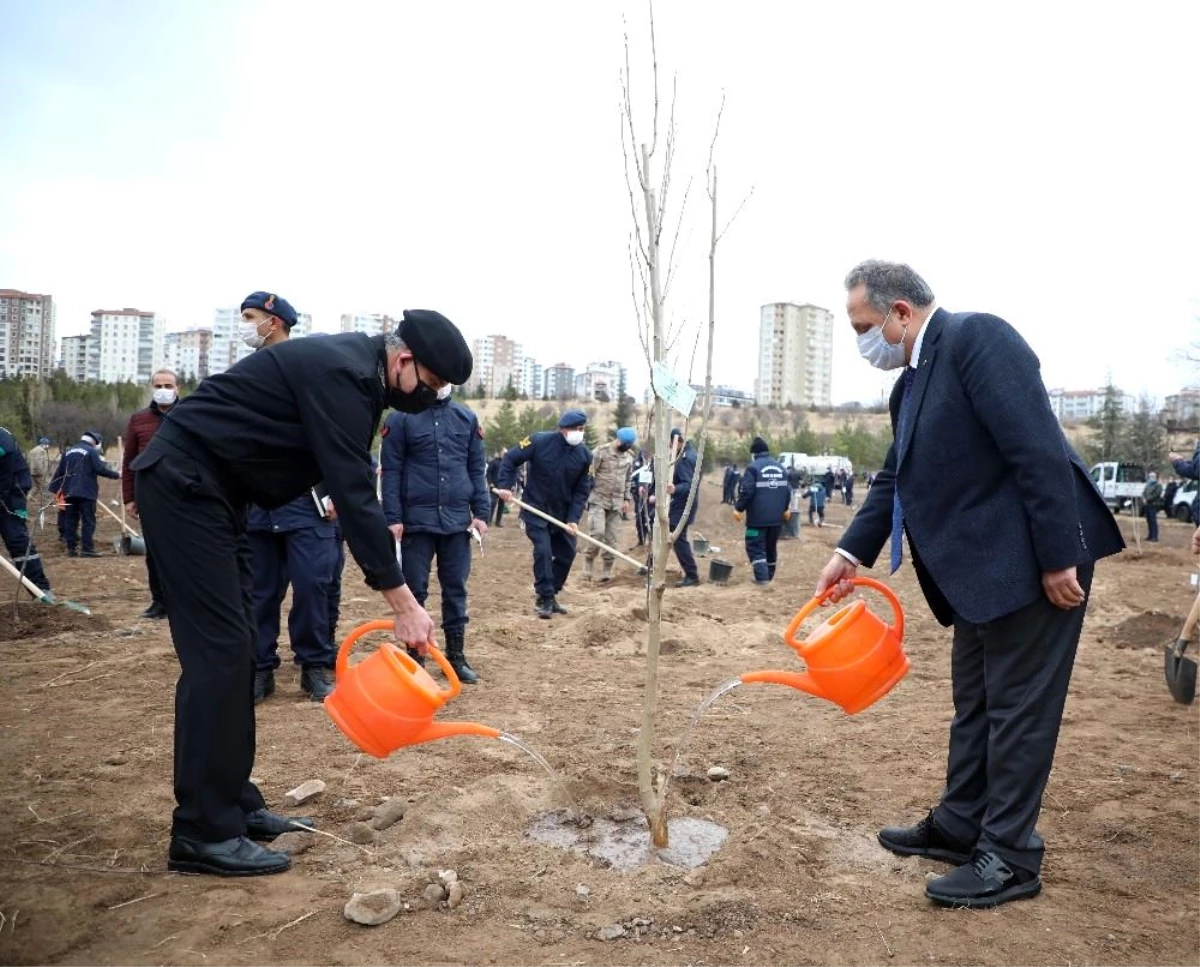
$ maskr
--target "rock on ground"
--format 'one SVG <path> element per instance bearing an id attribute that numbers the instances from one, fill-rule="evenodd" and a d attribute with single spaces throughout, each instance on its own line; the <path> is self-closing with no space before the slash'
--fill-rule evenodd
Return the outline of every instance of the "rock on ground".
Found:
<path id="1" fill-rule="evenodd" d="M 708 779 L 713 782 L 719 782 L 727 780 L 731 777 L 728 769 L 720 766 L 712 766 L 707 772 Z"/>
<path id="2" fill-rule="evenodd" d="M 284 803 L 288 806 L 296 806 L 324 791 L 326 787 L 325 782 L 319 779 L 310 779 L 285 794 Z"/>
<path id="3" fill-rule="evenodd" d="M 597 936 L 603 941 L 613 941 L 625 935 L 625 929 L 620 923 L 614 923 L 601 928 Z"/>
<path id="4" fill-rule="evenodd" d="M 368 845 L 374 843 L 377 838 L 377 834 L 368 824 L 361 822 L 356 822 L 349 827 L 349 838 L 353 843 L 361 845 Z"/>
<path id="5" fill-rule="evenodd" d="M 463 885 L 456 880 L 450 884 L 448 892 L 448 907 L 452 910 L 460 905 L 465 895 Z"/>
<path id="6" fill-rule="evenodd" d="M 388 921 L 397 915 L 402 907 L 402 901 L 397 891 L 393 889 L 383 889 L 365 893 L 354 893 L 344 908 L 344 916 L 349 920 L 367 926 L 379 925 Z"/>
<path id="7" fill-rule="evenodd" d="M 431 903 L 439 903 L 447 898 L 447 893 L 445 889 L 441 884 L 434 883 L 428 885 L 424 891 L 423 898 Z"/>
<path id="8" fill-rule="evenodd" d="M 371 825 L 377 830 L 381 831 L 387 829 L 403 818 L 408 804 L 402 799 L 391 799 L 375 808 Z"/>
<path id="9" fill-rule="evenodd" d="M 284 833 L 277 837 L 268 845 L 269 849 L 292 856 L 298 855 L 308 850 L 314 844 L 312 835 L 298 831 Z"/>

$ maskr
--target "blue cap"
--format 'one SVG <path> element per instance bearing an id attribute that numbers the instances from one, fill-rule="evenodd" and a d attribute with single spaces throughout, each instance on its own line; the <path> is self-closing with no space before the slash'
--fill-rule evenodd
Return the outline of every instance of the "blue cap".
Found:
<path id="1" fill-rule="evenodd" d="M 587 422 L 587 416 L 582 410 L 576 409 L 571 409 L 563 413 L 558 422 L 557 426 L 560 428 L 572 428 L 584 426 Z"/>
<path id="2" fill-rule="evenodd" d="M 622 427 L 616 431 L 616 438 L 619 442 L 628 446 L 632 446 L 637 441 L 637 435 L 635 430 L 631 427 Z"/>
<path id="3" fill-rule="evenodd" d="M 244 311 L 249 308 L 258 309 L 273 315 L 279 319 L 289 331 L 296 325 L 298 318 L 294 308 L 284 298 L 265 291 L 256 291 L 245 298 L 240 307 L 240 311 Z"/>
<path id="4" fill-rule="evenodd" d="M 51 441 L 49 438 L 43 436 L 38 439 L 38 445 L 50 445 Z"/>

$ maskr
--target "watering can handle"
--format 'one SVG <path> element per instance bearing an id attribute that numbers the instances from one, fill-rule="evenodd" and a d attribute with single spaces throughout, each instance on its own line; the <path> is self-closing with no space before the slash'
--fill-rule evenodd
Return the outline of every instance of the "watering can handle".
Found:
<path id="1" fill-rule="evenodd" d="M 895 621 L 892 629 L 900 641 L 904 639 L 904 621 L 903 612 L 896 596 L 888 586 L 881 582 L 872 578 L 856 577 L 851 580 L 856 586 L 869 587 L 875 589 L 887 598 L 893 610 Z M 815 596 L 807 602 L 790 623 L 784 634 L 785 641 L 792 647 L 798 647 L 799 643 L 795 638 L 796 633 L 812 611 L 826 600 L 832 591 L 832 587 L 821 596 Z"/>
<path id="2" fill-rule="evenodd" d="M 336 662 L 336 674 L 339 678 L 348 666 L 349 653 L 360 638 L 372 632 L 393 630 L 395 624 L 390 620 L 379 619 L 366 622 L 350 632 L 343 642 L 339 649 Z M 453 668 L 441 652 L 431 642 L 428 646 L 429 653 L 442 670 L 450 687 L 438 690 L 448 699 L 456 697 L 461 692 L 461 683 Z M 405 651 L 399 651 L 397 658 L 414 672 L 419 666 Z"/>

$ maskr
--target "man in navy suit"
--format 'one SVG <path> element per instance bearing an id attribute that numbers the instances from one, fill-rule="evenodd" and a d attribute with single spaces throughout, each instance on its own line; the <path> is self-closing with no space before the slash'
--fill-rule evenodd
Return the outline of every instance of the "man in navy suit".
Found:
<path id="1" fill-rule="evenodd" d="M 817 592 L 838 600 L 850 593 L 858 565 L 872 567 L 890 537 L 892 572 L 900 566 L 905 532 L 913 566 L 930 608 L 943 626 L 953 625 L 952 685 L 955 714 L 951 724 L 946 785 L 939 804 L 914 826 L 882 829 L 880 843 L 899 855 L 919 855 L 954 863 L 957 869 L 926 884 L 926 897 L 948 906 L 987 907 L 1039 893 L 1044 845 L 1035 827 L 1051 766 L 1096 559 L 1121 551 L 1123 540 L 1080 458 L 1071 450 L 1050 407 L 1035 354 L 1009 323 L 989 314 L 940 310 L 928 285 L 907 265 L 870 261 L 857 266 L 846 279 L 848 314 L 864 358 L 879 369 L 904 369 L 889 399 L 894 437 L 883 468 L 818 581 Z"/>

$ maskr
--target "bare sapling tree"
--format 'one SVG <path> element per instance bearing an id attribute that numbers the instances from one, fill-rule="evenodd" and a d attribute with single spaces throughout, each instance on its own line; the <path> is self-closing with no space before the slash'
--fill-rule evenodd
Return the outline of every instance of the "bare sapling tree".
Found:
<path id="1" fill-rule="evenodd" d="M 669 117 L 664 129 L 664 149 L 660 176 L 654 174 L 660 120 L 659 81 L 653 10 L 651 5 L 649 23 L 653 92 L 652 128 L 649 142 L 639 140 L 634 122 L 628 32 L 625 37 L 625 66 L 621 76 L 623 99 L 621 125 L 627 184 L 634 227 L 629 245 L 633 298 L 641 341 L 650 371 L 655 406 L 650 417 L 655 498 L 651 528 L 651 565 L 647 579 L 647 618 L 646 677 L 636 755 L 639 797 L 651 830 L 652 843 L 660 848 L 668 845 L 666 798 L 667 777 L 661 770 L 651 775 L 658 693 L 658 661 L 660 656 L 662 604 L 666 586 L 667 555 L 685 527 L 697 496 L 711 404 L 713 338 L 715 330 L 715 249 L 722 233 L 717 231 L 717 180 L 712 158 L 721 114 L 710 147 L 707 187 L 713 211 L 709 255 L 709 308 L 705 385 L 696 469 L 683 511 L 673 530 L 670 525 L 669 505 L 676 455 L 672 453 L 670 432 L 671 407 L 658 392 L 655 364 L 666 365 L 670 350 L 680 332 L 668 330 L 664 309 L 677 266 L 675 258 L 687 197 L 685 190 L 668 253 L 664 256 L 662 243 L 676 142 L 674 82 Z"/>

